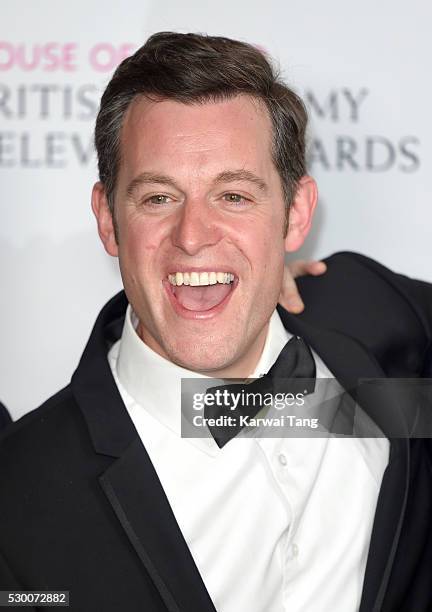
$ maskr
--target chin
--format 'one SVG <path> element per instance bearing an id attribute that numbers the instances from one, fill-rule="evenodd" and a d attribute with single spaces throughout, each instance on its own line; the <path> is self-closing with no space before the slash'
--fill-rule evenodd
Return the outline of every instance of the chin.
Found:
<path id="1" fill-rule="evenodd" d="M 235 353 L 232 343 L 224 343 L 224 346 L 216 347 L 214 342 L 209 342 L 198 345 L 193 345 L 178 347 L 171 347 L 167 352 L 169 359 L 180 366 L 186 369 L 204 374 L 208 372 L 210 377 L 215 371 L 224 369 L 230 366 L 235 360 Z"/>

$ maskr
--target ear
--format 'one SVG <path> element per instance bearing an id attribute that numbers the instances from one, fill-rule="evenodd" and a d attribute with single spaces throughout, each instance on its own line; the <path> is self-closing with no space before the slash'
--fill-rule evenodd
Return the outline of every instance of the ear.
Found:
<path id="1" fill-rule="evenodd" d="M 91 201 L 92 209 L 97 221 L 98 230 L 99 236 L 107 253 L 113 256 L 118 256 L 118 247 L 114 225 L 113 215 L 110 210 L 104 186 L 101 182 L 97 182 L 93 188 Z"/>
<path id="2" fill-rule="evenodd" d="M 289 211 L 289 218 L 288 229 L 285 241 L 285 251 L 292 252 L 300 248 L 310 230 L 313 214 L 317 203 L 318 193 L 316 182 L 312 177 L 305 175 L 299 181 L 297 190 Z"/>

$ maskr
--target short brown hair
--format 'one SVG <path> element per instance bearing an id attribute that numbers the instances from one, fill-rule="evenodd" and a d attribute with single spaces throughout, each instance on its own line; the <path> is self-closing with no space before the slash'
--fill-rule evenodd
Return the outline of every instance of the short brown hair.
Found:
<path id="1" fill-rule="evenodd" d="M 98 157 L 99 177 L 105 188 L 110 208 L 113 213 L 116 179 L 121 158 L 120 135 L 125 114 L 133 99 L 140 95 L 165 99 L 172 99 L 186 104 L 225 100 L 243 94 L 253 96 L 264 103 L 269 113 L 273 127 L 273 139 L 272 152 L 273 160 L 281 178 L 287 209 L 295 196 L 299 179 L 306 173 L 305 150 L 305 135 L 307 115 L 303 102 L 281 79 L 264 53 L 250 44 L 227 38 L 190 33 L 159 32 L 151 36 L 143 46 L 119 65 L 102 96 L 95 129 L 95 144 Z"/>

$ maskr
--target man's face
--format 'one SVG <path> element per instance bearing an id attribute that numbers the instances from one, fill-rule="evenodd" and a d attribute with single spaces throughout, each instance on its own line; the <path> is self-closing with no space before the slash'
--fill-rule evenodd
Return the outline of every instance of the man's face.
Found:
<path id="1" fill-rule="evenodd" d="M 115 197 L 115 212 L 118 246 L 111 235 L 104 242 L 109 253 L 119 256 L 121 273 L 127 296 L 140 321 L 138 331 L 142 339 L 159 354 L 188 369 L 219 375 L 245 375 L 253 370 L 263 346 L 269 319 L 277 303 L 282 281 L 286 240 L 284 235 L 285 205 L 280 178 L 271 158 L 272 122 L 260 103 L 246 96 L 239 96 L 223 102 L 199 104 L 184 104 L 169 100 L 151 101 L 144 98 L 136 99 L 127 112 L 121 134 L 121 160 Z"/>

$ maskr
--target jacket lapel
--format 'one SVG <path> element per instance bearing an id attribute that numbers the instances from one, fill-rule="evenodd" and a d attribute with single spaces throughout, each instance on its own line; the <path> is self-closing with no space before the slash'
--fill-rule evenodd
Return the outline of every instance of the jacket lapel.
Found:
<path id="1" fill-rule="evenodd" d="M 173 514 L 167 498 L 140 438 L 136 437 L 128 448 L 99 479 L 102 487 L 115 513 L 141 561 L 152 578 L 169 612 L 216 612 L 212 602 Z"/>
<path id="2" fill-rule="evenodd" d="M 123 291 L 106 305 L 99 315 L 78 367 L 72 378 L 71 387 L 76 400 L 84 416 L 96 452 L 116 459 L 99 479 L 99 483 L 137 554 L 154 583 L 169 612 L 216 612 L 212 602 L 184 539 L 152 463 L 126 410 L 112 375 L 107 356 L 110 346 L 120 337 L 127 303 Z"/>
<path id="3" fill-rule="evenodd" d="M 397 549 L 407 502 L 409 483 L 409 439 L 392 437 L 392 432 L 403 432 L 406 427 L 402 413 L 398 409 L 399 404 L 396 396 L 391 423 L 387 417 L 389 413 L 376 398 L 371 397 L 362 407 L 390 440 L 390 451 L 389 462 L 384 474 L 376 509 L 363 586 L 360 612 L 378 612 L 382 607 Z M 303 337 L 323 360 L 344 388 L 349 391 L 356 390 L 359 378 L 381 379 L 386 377 L 381 367 L 371 353 L 357 340 L 333 330 L 318 329 L 308 324 L 302 316 L 292 316 L 279 306 L 279 313 L 286 328 L 292 333 Z M 387 396 L 383 401 L 389 401 Z"/>

